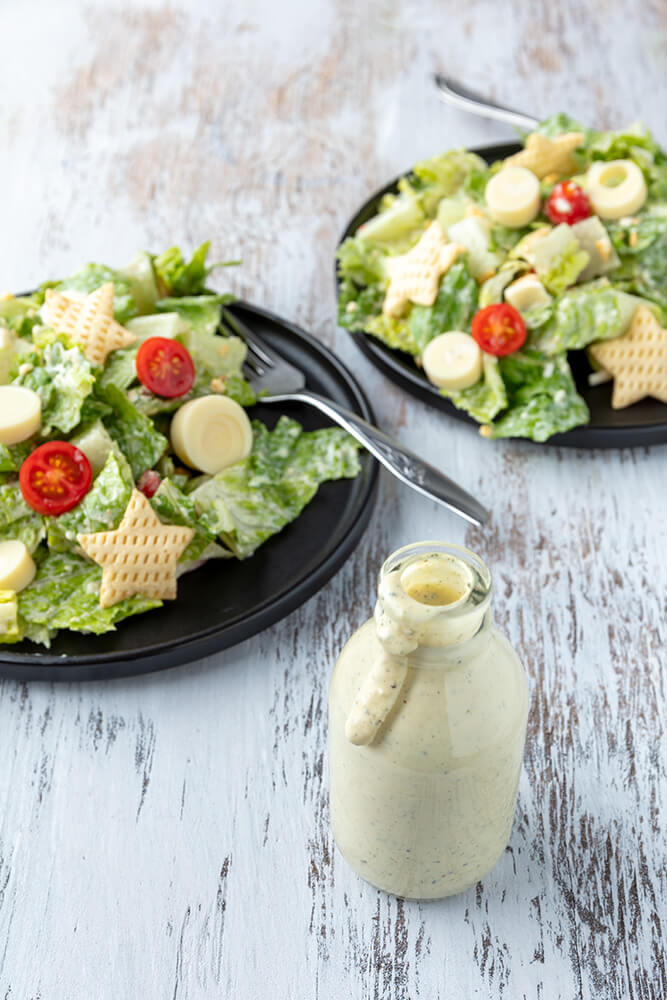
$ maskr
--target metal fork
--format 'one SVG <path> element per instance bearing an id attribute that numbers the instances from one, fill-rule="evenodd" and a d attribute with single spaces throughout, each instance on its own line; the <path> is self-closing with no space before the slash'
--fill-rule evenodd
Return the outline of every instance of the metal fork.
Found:
<path id="1" fill-rule="evenodd" d="M 246 342 L 248 352 L 244 372 L 255 391 L 262 394 L 261 399 L 262 404 L 297 402 L 308 404 L 318 409 L 359 441 L 386 468 L 403 483 L 477 525 L 483 525 L 488 519 L 488 512 L 480 503 L 457 484 L 401 444 L 346 408 L 307 389 L 305 374 L 271 348 L 230 310 L 222 308 L 223 323 Z"/>
<path id="2" fill-rule="evenodd" d="M 533 117 L 497 104 L 467 88 L 452 78 L 439 74 L 435 74 L 434 79 L 439 92 L 440 99 L 446 103 L 459 109 L 484 117 L 502 121 L 521 129 L 527 129 L 531 131 L 538 125 L 539 120 Z"/>

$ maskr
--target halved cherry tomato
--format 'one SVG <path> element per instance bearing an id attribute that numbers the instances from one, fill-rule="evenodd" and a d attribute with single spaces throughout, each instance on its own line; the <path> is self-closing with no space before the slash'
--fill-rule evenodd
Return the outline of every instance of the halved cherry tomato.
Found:
<path id="1" fill-rule="evenodd" d="M 137 482 L 137 488 L 149 499 L 156 493 L 161 483 L 161 476 L 154 470 L 146 470 L 139 478 Z"/>
<path id="2" fill-rule="evenodd" d="M 177 341 L 161 337 L 150 337 L 141 344 L 136 357 L 136 369 L 138 377 L 142 384 L 156 395 L 172 398 L 186 394 L 193 386 L 195 378 L 195 367 L 191 356 L 187 349 Z"/>
<path id="3" fill-rule="evenodd" d="M 75 507 L 87 493 L 92 481 L 92 470 L 89 460 L 83 452 L 69 443 L 57 440 L 48 442 L 40 446 L 22 463 L 19 473 L 19 482 L 22 494 L 27 504 L 38 513 L 53 516 L 57 516 Z"/>
<path id="4" fill-rule="evenodd" d="M 524 321 L 519 311 L 508 303 L 501 303 L 488 306 L 477 312 L 473 318 L 471 328 L 472 336 L 482 350 L 495 356 L 505 356 L 519 349 L 523 344 L 526 338 L 526 329 Z"/>
<path id="5" fill-rule="evenodd" d="M 570 180 L 565 180 L 555 185 L 545 204 L 545 213 L 554 225 L 563 224 L 572 225 L 592 215 L 589 198 L 580 186 Z"/>

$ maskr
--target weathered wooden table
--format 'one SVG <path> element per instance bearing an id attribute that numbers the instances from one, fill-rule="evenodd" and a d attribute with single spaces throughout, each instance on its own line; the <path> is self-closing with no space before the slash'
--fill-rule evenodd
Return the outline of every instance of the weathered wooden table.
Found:
<path id="1" fill-rule="evenodd" d="M 300 610 L 254 639 L 207 661 L 137 680 L 66 686 L 2 682 L 0 693 L 0 996 L 8 1000 L 94 1000 L 142 998 L 265 1000 L 536 998 L 659 1000 L 667 995 L 664 942 L 667 920 L 665 672 L 666 451 L 579 452 L 514 442 L 490 443 L 389 386 L 336 327 L 331 269 L 334 245 L 347 217 L 370 191 L 418 158 L 448 145 L 506 139 L 508 131 L 449 111 L 436 100 L 429 73 L 444 68 L 499 99 L 540 114 L 563 108 L 606 127 L 642 117 L 663 139 L 666 23 L 660 3 L 560 3 L 301 2 L 35 3 L 2 7 L 2 286 L 21 289 L 94 258 L 122 264 L 137 249 L 213 240 L 215 257 L 243 256 L 243 268 L 224 275 L 237 293 L 303 324 L 352 366 L 373 399 L 379 421 L 490 503 L 494 517 L 486 530 L 475 530 L 386 479 L 366 538 L 338 576 Z M 331 665 L 346 636 L 370 613 L 378 564 L 395 546 L 426 537 L 465 542 L 488 560 L 496 579 L 496 616 L 526 661 L 533 700 L 518 813 L 510 845 L 494 872 L 472 891 L 442 903 L 421 905 L 389 898 L 360 881 L 334 851 L 327 815 L 326 694 Z"/>

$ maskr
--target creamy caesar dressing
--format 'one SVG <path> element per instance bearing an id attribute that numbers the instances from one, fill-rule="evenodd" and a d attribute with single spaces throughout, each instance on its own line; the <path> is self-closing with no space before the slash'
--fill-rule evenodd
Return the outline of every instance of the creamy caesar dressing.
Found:
<path id="1" fill-rule="evenodd" d="M 348 641 L 335 668 L 330 691 L 330 795 L 332 823 L 337 844 L 348 862 L 374 885 L 403 896 L 437 899 L 472 885 L 492 867 L 504 849 L 511 829 L 526 727 L 527 697 L 525 676 L 513 649 L 494 627 L 490 609 L 490 577 L 483 563 L 466 550 L 429 543 L 397 552 L 382 568 L 375 616 Z"/>

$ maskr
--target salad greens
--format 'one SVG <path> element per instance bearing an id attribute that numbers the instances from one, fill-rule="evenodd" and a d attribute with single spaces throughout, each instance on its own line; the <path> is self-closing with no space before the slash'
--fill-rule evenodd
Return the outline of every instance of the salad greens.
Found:
<path id="1" fill-rule="evenodd" d="M 176 246 L 158 255 L 139 253 L 124 270 L 90 263 L 65 280 L 45 283 L 32 295 L 0 300 L 0 383 L 26 387 L 39 394 L 42 424 L 38 433 L 17 444 L 0 444 L 0 541 L 23 541 L 37 566 L 34 580 L 17 593 L 0 589 L 0 644 L 28 639 L 48 645 L 60 629 L 97 634 L 112 630 L 121 619 L 159 607 L 163 601 L 140 595 L 130 596 L 107 608 L 100 605 L 101 568 L 85 556 L 76 536 L 117 529 L 122 520 L 133 490 L 147 473 L 157 485 L 149 501 L 163 523 L 188 526 L 194 533 L 178 562 L 178 575 L 210 559 L 244 559 L 296 518 L 325 481 L 355 477 L 359 471 L 358 444 L 338 427 L 306 432 L 293 420 L 282 416 L 272 431 L 257 420 L 252 422 L 253 442 L 249 456 L 211 477 L 183 467 L 170 448 L 169 429 L 173 413 L 188 400 L 220 393 L 247 407 L 258 399 L 242 372 L 246 349 L 239 337 L 222 335 L 219 327 L 220 305 L 232 299 L 205 287 L 212 267 L 207 261 L 209 245 L 205 243 L 187 260 Z M 110 352 L 103 366 L 92 364 L 76 342 L 44 325 L 42 307 L 48 287 L 87 296 L 108 281 L 114 282 L 114 318 L 137 336 L 135 345 Z M 49 441 L 68 442 L 87 456 L 93 476 L 90 488 L 75 506 L 57 516 L 38 513 L 26 502 L 19 478 L 21 467 L 37 447 Z M 191 390 L 178 398 L 154 395 L 138 378 L 136 363 L 139 346 L 150 336 L 177 340 L 188 350 L 196 372 Z M 219 571 L 234 573 L 233 563 Z"/>
<path id="2" fill-rule="evenodd" d="M 488 165 L 473 153 L 458 149 L 419 162 L 380 203 L 379 211 L 338 247 L 338 323 L 349 330 L 368 334 L 411 356 L 419 367 L 426 345 L 446 331 L 469 331 L 476 311 L 504 302 L 513 283 L 533 272 L 542 284 L 543 296 L 519 307 L 528 334 L 521 351 L 497 359 L 484 352 L 481 378 L 474 384 L 459 390 L 440 389 L 441 393 L 483 425 L 481 433 L 490 438 L 517 436 L 539 441 L 589 421 L 588 410 L 574 383 L 567 352 L 624 335 L 639 304 L 649 307 L 660 321 L 667 315 L 667 154 L 640 123 L 614 132 L 587 128 L 563 113 L 542 122 L 535 130 L 551 140 L 576 131 L 582 139 L 571 154 L 570 173 L 539 177 L 541 199 L 548 199 L 556 182 L 570 179 L 586 192 L 587 170 L 598 161 L 631 161 L 644 175 L 647 197 L 637 209 L 613 219 L 592 214 L 577 223 L 551 222 L 543 205 L 526 225 L 507 226 L 494 219 L 485 198 L 486 183 L 504 166 L 504 160 Z M 399 315 L 382 313 L 390 277 L 386 261 L 413 249 L 432 220 L 437 219 L 446 241 L 462 244 L 465 251 L 441 278 L 437 295 L 431 306 L 412 302 Z"/>

